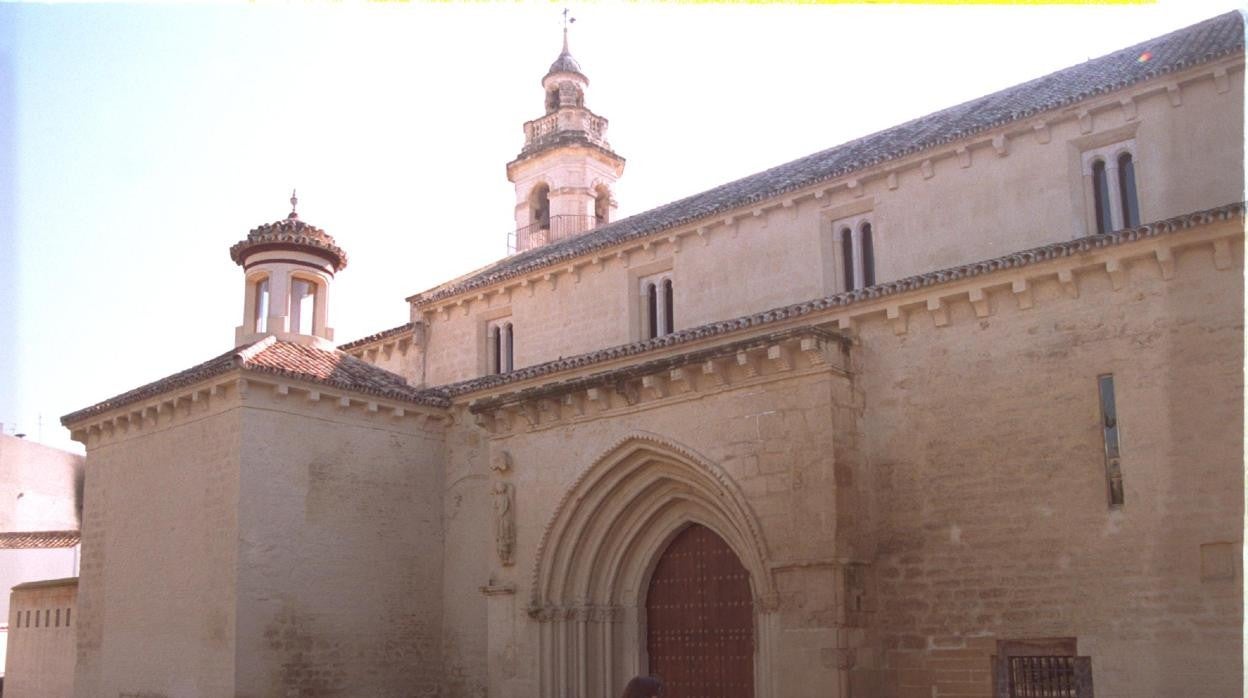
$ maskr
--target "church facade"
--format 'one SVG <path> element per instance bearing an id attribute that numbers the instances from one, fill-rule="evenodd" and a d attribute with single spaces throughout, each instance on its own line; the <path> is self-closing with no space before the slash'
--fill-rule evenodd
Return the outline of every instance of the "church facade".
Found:
<path id="1" fill-rule="evenodd" d="M 516 186 L 514 255 L 410 298 L 409 323 L 336 346 L 327 313 L 332 284 L 348 258 L 334 238 L 297 215 L 259 226 L 229 251 L 246 280 L 235 348 L 192 368 L 62 418 L 87 450 L 75 696 L 384 696 L 613 698 L 633 675 L 657 674 L 672 697 L 1225 696 L 1242 692 L 1244 19 L 1235 12 L 618 221 L 612 189 L 626 163 L 609 145 L 606 120 L 587 107 L 588 78 L 565 47 L 542 81 L 545 113 L 525 125 L 525 145 L 506 171 Z"/>

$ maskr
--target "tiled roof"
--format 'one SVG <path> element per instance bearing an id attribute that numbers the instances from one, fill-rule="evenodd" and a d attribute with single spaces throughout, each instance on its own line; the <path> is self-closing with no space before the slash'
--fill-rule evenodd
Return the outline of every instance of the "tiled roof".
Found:
<path id="1" fill-rule="evenodd" d="M 450 398 L 617 359 L 632 357 L 665 347 L 670 347 L 804 316 L 821 310 L 894 295 L 958 280 L 1026 266 L 1144 239 L 1154 238 L 1220 221 L 1245 218 L 1245 202 L 1238 202 L 1137 227 L 1034 248 L 995 258 L 913 276 L 856 290 L 772 309 L 764 312 L 682 330 L 656 338 L 608 348 L 521 368 L 508 373 L 484 376 L 436 388 Z"/>
<path id="2" fill-rule="evenodd" d="M 476 272 L 411 297 L 414 302 L 427 303 L 502 281 L 624 242 L 715 215 L 941 145 L 1143 81 L 1205 63 L 1244 49 L 1244 17 L 1238 12 L 1231 12 L 1086 62 L 911 121 L 805 157 L 558 242 L 508 257 Z M 1145 50 L 1151 54 L 1147 62 L 1138 60 Z"/>
<path id="3" fill-rule="evenodd" d="M 402 325 L 375 333 L 367 336 L 338 346 L 338 350 L 347 351 L 362 346 L 401 335 L 412 330 L 415 324 L 409 322 Z"/>
<path id="4" fill-rule="evenodd" d="M 56 531 L 42 531 L 8 532 L 0 533 L 0 550 L 70 548 L 80 543 L 80 532 L 75 530 L 58 530 Z"/>
<path id="5" fill-rule="evenodd" d="M 402 377 L 337 350 L 330 351 L 279 340 L 271 336 L 251 344 L 236 348 L 200 364 L 62 417 L 61 424 L 68 426 L 85 418 L 187 386 L 236 369 L 319 383 L 334 388 L 429 406 L 445 406 L 448 402 L 439 393 L 419 390 L 407 384 Z"/>
<path id="6" fill-rule="evenodd" d="M 334 238 L 321 229 L 299 219 L 297 214 L 293 212 L 286 218 L 252 229 L 246 239 L 238 242 L 230 248 L 230 255 L 235 263 L 243 265 L 248 250 L 287 246 L 302 247 L 329 260 L 339 272 L 347 266 L 347 255 L 336 243 Z"/>

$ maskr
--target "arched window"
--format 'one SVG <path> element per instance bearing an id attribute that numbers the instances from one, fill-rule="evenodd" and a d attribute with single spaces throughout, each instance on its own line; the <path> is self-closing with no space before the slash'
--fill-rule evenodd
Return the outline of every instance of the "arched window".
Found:
<path id="1" fill-rule="evenodd" d="M 610 202 L 610 194 L 606 187 L 600 186 L 596 189 L 594 205 L 595 211 L 595 221 L 596 225 L 601 225 L 609 222 Z"/>
<path id="2" fill-rule="evenodd" d="M 874 263 L 872 235 L 872 227 L 870 222 L 863 222 L 860 228 L 860 240 L 863 277 L 863 286 L 871 286 L 875 284 Z"/>
<path id="3" fill-rule="evenodd" d="M 502 350 L 503 372 L 509 372 L 514 370 L 514 338 L 513 325 L 509 322 L 504 325 L 502 341 Z"/>
<path id="4" fill-rule="evenodd" d="M 855 289 L 855 277 L 852 232 L 849 227 L 845 227 L 841 231 L 840 235 L 841 239 L 841 248 L 842 268 L 844 283 L 844 290 L 849 291 Z"/>
<path id="5" fill-rule="evenodd" d="M 557 110 L 559 106 L 559 91 L 557 87 L 553 87 L 546 92 L 546 101 L 545 103 L 546 113 L 551 113 Z"/>
<path id="6" fill-rule="evenodd" d="M 673 287 L 671 279 L 669 278 L 662 281 L 662 291 L 664 307 L 662 334 L 671 334 L 674 330 L 674 312 Z"/>
<path id="7" fill-rule="evenodd" d="M 1092 178 L 1095 212 L 1096 232 L 1100 234 L 1111 232 L 1113 228 L 1111 214 L 1109 184 L 1105 161 L 1098 158 L 1092 165 Z"/>
<path id="8" fill-rule="evenodd" d="M 647 315 L 647 338 L 653 338 L 659 336 L 658 297 L 658 289 L 655 283 L 650 282 L 645 285 L 645 292 Z"/>
<path id="9" fill-rule="evenodd" d="M 544 183 L 540 183 L 533 190 L 531 194 L 529 203 L 532 214 L 532 221 L 541 229 L 550 229 L 550 223 L 549 186 Z"/>
<path id="10" fill-rule="evenodd" d="M 300 277 L 293 277 L 291 281 L 290 302 L 290 331 L 299 334 L 310 335 L 314 333 L 314 320 L 316 313 L 316 299 L 317 283 Z"/>
<path id="11" fill-rule="evenodd" d="M 269 314 L 269 279 L 266 275 L 253 283 L 253 308 L 252 319 L 254 331 L 260 333 L 267 332 L 267 318 Z"/>
<path id="12" fill-rule="evenodd" d="M 1135 178 L 1133 158 L 1130 152 L 1120 154 L 1117 161 L 1118 167 L 1118 176 L 1124 227 L 1134 227 L 1140 224 L 1139 212 Z"/>
<path id="13" fill-rule="evenodd" d="M 493 374 L 501 373 L 502 360 L 501 353 L 501 328 L 497 326 L 493 326 L 488 329 L 487 338 L 488 373 Z"/>

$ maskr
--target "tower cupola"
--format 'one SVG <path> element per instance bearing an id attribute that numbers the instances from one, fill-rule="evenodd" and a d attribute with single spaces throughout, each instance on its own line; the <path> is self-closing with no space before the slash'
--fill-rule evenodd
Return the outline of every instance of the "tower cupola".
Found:
<path id="1" fill-rule="evenodd" d="M 515 184 L 516 197 L 514 250 L 520 252 L 583 233 L 611 221 L 616 207 L 613 189 L 624 168 L 624 159 L 613 152 L 606 138 L 608 120 L 586 108 L 585 96 L 590 81 L 569 51 L 566 12 L 562 49 L 542 80 L 545 114 L 524 124 L 525 142 L 520 154 L 507 165 L 508 180 Z"/>
<path id="2" fill-rule="evenodd" d="M 279 339 L 329 349 L 333 348 L 333 331 L 328 324 L 328 307 L 330 287 L 335 274 L 347 266 L 347 255 L 325 231 L 301 220 L 297 212 L 298 199 L 292 191 L 290 213 L 286 218 L 252 229 L 245 238 L 230 248 L 231 259 L 244 269 L 245 283 L 243 323 L 236 330 L 235 343 L 240 346 L 273 335 Z"/>

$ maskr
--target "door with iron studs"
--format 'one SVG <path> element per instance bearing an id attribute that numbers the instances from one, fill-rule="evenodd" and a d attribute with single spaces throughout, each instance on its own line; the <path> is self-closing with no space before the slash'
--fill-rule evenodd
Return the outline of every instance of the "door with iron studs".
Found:
<path id="1" fill-rule="evenodd" d="M 718 535 L 705 526 L 693 524 L 681 531 L 662 553 L 649 584 L 646 600 L 647 646 L 650 674 L 663 680 L 663 698 L 754 698 L 754 633 L 752 596 L 748 573 L 736 555 Z"/>

